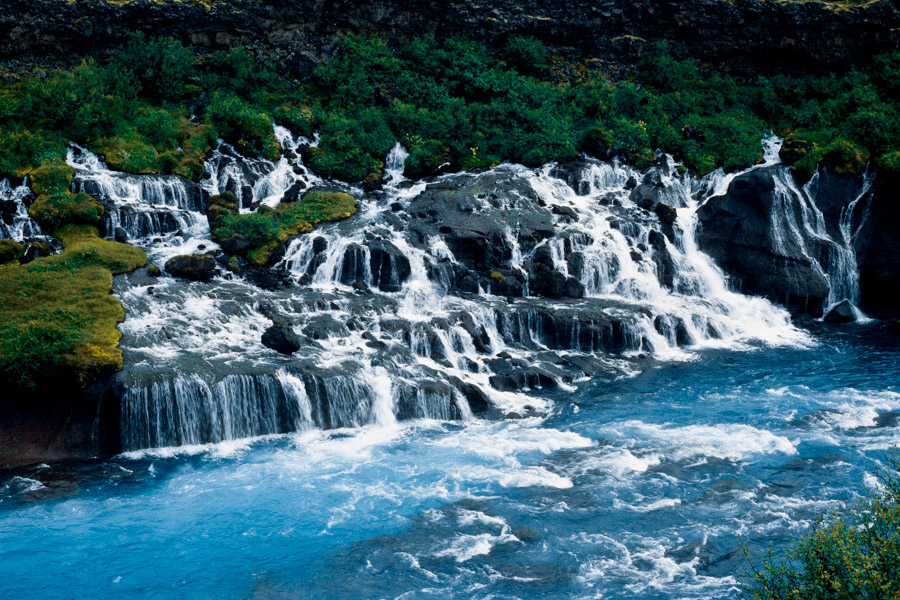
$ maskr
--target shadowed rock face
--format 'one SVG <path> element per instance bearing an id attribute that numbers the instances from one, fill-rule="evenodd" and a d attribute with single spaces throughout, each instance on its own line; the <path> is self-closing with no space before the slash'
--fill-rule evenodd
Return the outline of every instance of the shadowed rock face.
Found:
<path id="1" fill-rule="evenodd" d="M 804 188 L 804 193 L 816 206 L 804 215 L 797 185 L 786 197 L 784 184 L 779 188 L 778 180 L 790 183 L 783 166 L 756 169 L 735 178 L 724 195 L 713 197 L 697 211 L 700 224 L 697 242 L 729 276 L 736 287 L 745 293 L 765 296 L 797 313 L 806 312 L 820 317 L 826 308 L 830 281 L 840 276 L 836 266 L 836 244 L 844 244 L 841 222 L 854 200 L 859 199 L 852 212 L 848 230 L 859 276 L 859 307 L 872 314 L 891 316 L 897 309 L 897 299 L 900 295 L 900 211 L 896 181 L 877 179 L 870 191 L 866 191 L 862 176 L 838 175 L 827 164 L 819 170 L 815 184 Z"/>
<path id="2" fill-rule="evenodd" d="M 828 281 L 802 249 L 795 244 L 780 246 L 773 232 L 772 221 L 776 208 L 776 187 L 774 175 L 779 166 L 751 171 L 736 178 L 730 185 L 726 194 L 712 198 L 697 212 L 701 225 L 698 242 L 702 250 L 710 255 L 742 292 L 765 296 L 797 312 L 821 313 L 824 300 L 828 294 Z"/>
<path id="3" fill-rule="evenodd" d="M 861 309 L 874 315 L 895 318 L 900 314 L 900 180 L 878 180 L 872 196 L 868 217 L 861 227 L 855 241 L 862 296 Z"/>
<path id="4" fill-rule="evenodd" d="M 155 35 L 170 35 L 197 46 L 213 49 L 242 43 L 294 75 L 308 75 L 316 64 L 333 53 L 336 38 L 349 32 L 404 37 L 426 34 L 473 37 L 497 45 L 513 34 L 535 35 L 549 44 L 587 56 L 601 56 L 606 60 L 626 62 L 640 56 L 653 43 L 666 39 L 678 57 L 691 57 L 742 76 L 778 70 L 840 69 L 896 47 L 900 41 L 900 18 L 892 2 L 882 1 L 851 10 L 835 10 L 818 3 L 704 0 L 576 0 L 568 2 L 541 0 L 500 0 L 489 3 L 459 0 L 443 4 L 439 10 L 424 0 L 357 2 L 341 1 L 324 3 L 307 0 L 219 0 L 206 7 L 202 3 L 173 0 L 136 0 L 114 4 L 102 0 L 5 0 L 0 7 L 0 60 L 64 62 L 87 55 L 105 55 L 118 46 L 129 30 L 142 30 Z"/>

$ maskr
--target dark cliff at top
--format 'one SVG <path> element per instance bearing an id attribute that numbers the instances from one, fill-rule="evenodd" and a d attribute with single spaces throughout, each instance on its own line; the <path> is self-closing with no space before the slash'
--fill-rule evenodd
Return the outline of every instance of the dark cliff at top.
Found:
<path id="1" fill-rule="evenodd" d="M 407 37 L 431 33 L 441 36 L 465 36 L 499 44 L 512 34 L 531 34 L 557 48 L 615 63 L 626 63 L 641 55 L 648 44 L 667 39 L 675 56 L 694 58 L 715 68 L 740 76 L 777 71 L 841 70 L 852 64 L 863 64 L 873 55 L 900 47 L 900 12 L 894 0 L 880 0 L 856 7 L 848 2 L 823 3 L 764 0 L 573 0 L 496 0 L 489 2 L 454 0 L 441 4 L 423 0 L 379 0 L 368 2 L 297 0 L 209 0 L 204 3 L 187 0 L 4 0 L 0 5 L 0 61 L 13 69 L 32 62 L 52 64 L 87 55 L 103 56 L 119 45 L 128 30 L 142 30 L 153 35 L 169 35 L 196 46 L 214 48 L 242 43 L 302 77 L 334 48 L 334 40 L 345 33 L 377 34 L 388 37 Z"/>

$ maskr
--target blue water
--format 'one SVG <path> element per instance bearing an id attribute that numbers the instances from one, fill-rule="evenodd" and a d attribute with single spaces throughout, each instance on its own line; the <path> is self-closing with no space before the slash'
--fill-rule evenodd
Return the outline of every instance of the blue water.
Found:
<path id="1" fill-rule="evenodd" d="M 177 451 L 165 450 L 101 461 L 29 468 L 0 474 L 0 597 L 5 598 L 558 598 L 739 598 L 740 573 L 748 567 L 739 546 L 743 540 L 754 559 L 770 544 L 781 546 L 811 525 L 818 515 L 842 508 L 875 485 L 885 449 L 900 442 L 900 336 L 876 326 L 852 326 L 820 336 L 811 348 L 704 351 L 688 363 L 648 364 L 649 372 L 629 380 L 588 382 L 552 397 L 556 409 L 547 418 L 473 423 L 416 422 L 387 428 L 305 433 Z"/>

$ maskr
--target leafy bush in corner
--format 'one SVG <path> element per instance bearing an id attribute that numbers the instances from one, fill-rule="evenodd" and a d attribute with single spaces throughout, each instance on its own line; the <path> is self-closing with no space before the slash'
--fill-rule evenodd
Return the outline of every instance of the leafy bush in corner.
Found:
<path id="1" fill-rule="evenodd" d="M 770 552 L 759 569 L 752 569 L 744 589 L 746 596 L 754 600 L 827 600 L 892 599 L 900 597 L 900 472 L 900 455 L 895 448 L 888 455 L 889 468 L 883 473 L 882 481 L 883 487 L 858 503 L 846 516 L 836 518 L 830 525 L 821 521 L 784 553 L 776 556 Z"/>

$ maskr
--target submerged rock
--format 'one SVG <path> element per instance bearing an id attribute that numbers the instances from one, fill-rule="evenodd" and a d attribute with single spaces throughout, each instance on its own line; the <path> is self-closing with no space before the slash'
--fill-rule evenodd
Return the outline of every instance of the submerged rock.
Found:
<path id="1" fill-rule="evenodd" d="M 830 309 L 824 318 L 825 322 L 838 324 L 856 321 L 856 315 L 852 303 L 848 300 L 843 300 Z"/>
<path id="2" fill-rule="evenodd" d="M 200 254 L 198 255 L 178 255 L 168 260 L 165 264 L 165 271 L 176 277 L 197 281 L 208 281 L 215 275 L 217 264 L 214 258 L 208 254 Z"/>
<path id="3" fill-rule="evenodd" d="M 261 340 L 264 345 L 282 354 L 291 354 L 299 350 L 302 345 L 300 337 L 296 335 L 287 323 L 279 320 L 274 322 L 263 334 Z"/>

